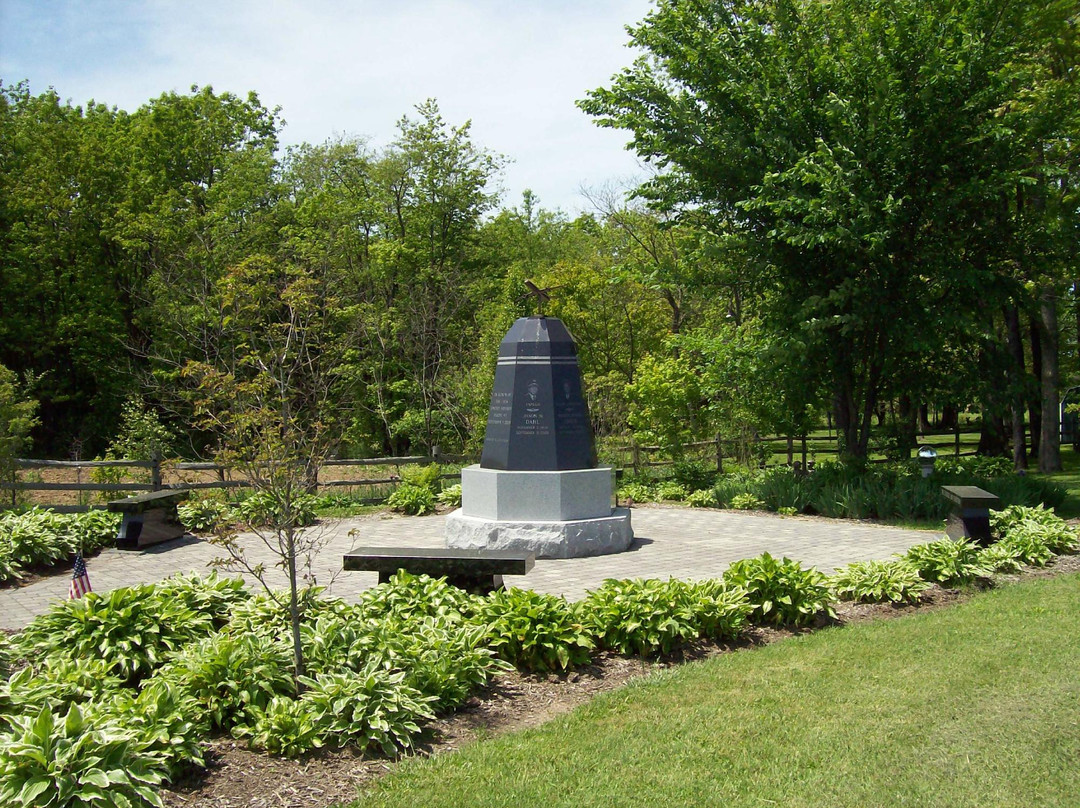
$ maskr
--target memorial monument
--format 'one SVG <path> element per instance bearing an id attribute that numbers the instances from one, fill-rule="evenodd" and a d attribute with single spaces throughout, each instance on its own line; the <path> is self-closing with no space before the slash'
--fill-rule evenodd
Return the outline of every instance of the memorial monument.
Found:
<path id="1" fill-rule="evenodd" d="M 446 545 L 451 548 L 529 550 L 541 558 L 581 557 L 624 551 L 634 539 L 628 508 L 612 509 L 613 469 L 597 466 L 594 442 L 573 338 L 560 320 L 539 315 L 517 319 L 500 344 L 481 463 L 462 469 L 462 507 L 446 518 Z M 530 286 L 542 304 L 544 290 Z"/>

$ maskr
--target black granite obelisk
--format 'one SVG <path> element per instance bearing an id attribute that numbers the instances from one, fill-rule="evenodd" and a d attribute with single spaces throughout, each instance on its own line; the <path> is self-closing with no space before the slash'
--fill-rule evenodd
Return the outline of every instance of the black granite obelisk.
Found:
<path id="1" fill-rule="evenodd" d="M 540 315 L 517 319 L 501 342 L 480 466 L 486 469 L 536 471 L 588 469 L 596 468 L 596 454 L 590 419 L 583 393 L 575 342 L 561 320 Z"/>

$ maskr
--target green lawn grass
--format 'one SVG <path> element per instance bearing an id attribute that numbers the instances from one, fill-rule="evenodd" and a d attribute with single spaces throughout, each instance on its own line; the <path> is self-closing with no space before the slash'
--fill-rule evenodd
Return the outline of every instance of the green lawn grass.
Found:
<path id="1" fill-rule="evenodd" d="M 636 681 L 540 728 L 475 743 L 455 753 L 408 761 L 363 796 L 356 806 L 512 806 L 519 808 L 566 806 L 977 806 L 1076 806 L 1080 785 L 1080 643 L 1077 639 L 1080 577 L 1071 575 L 1003 587 L 951 608 L 806 635 L 765 648 L 729 654 Z"/>
<path id="2" fill-rule="evenodd" d="M 1071 446 L 1061 446 L 1061 456 L 1063 471 L 1044 475 L 1068 488 L 1068 499 L 1057 509 L 1057 513 L 1064 518 L 1069 519 L 1080 516 L 1080 453 L 1073 450 Z"/>

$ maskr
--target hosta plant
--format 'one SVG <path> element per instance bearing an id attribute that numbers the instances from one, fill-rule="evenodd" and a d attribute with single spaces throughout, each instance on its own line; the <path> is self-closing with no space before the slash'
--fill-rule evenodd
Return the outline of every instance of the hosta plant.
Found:
<path id="1" fill-rule="evenodd" d="M 237 517 L 253 527 L 302 527 L 314 524 L 316 516 L 317 497 L 291 489 L 279 492 L 259 491 L 238 502 L 233 509 Z"/>
<path id="2" fill-rule="evenodd" d="M 609 578 L 597 589 L 589 592 L 581 607 L 587 625 L 602 646 L 626 654 L 650 655 L 656 653 L 668 653 L 687 641 L 702 637 L 719 639 L 737 636 L 752 608 L 742 590 L 728 587 L 717 581 L 690 582 L 673 579 L 662 581 L 654 579 L 615 580 Z"/>
<path id="3" fill-rule="evenodd" d="M 1010 574 L 1022 572 L 1023 564 L 1015 555 L 1012 548 L 1003 542 L 998 542 L 980 550 L 978 554 L 978 564 L 990 572 Z"/>
<path id="4" fill-rule="evenodd" d="M 564 670 L 590 662 L 594 642 L 590 630 L 582 623 L 581 608 L 557 596 L 512 588 L 493 592 L 482 605 L 476 619 L 483 626 L 488 637 L 488 645 L 503 659 L 528 671 Z"/>
<path id="5" fill-rule="evenodd" d="M 954 540 L 946 537 L 935 541 L 913 546 L 902 556 L 914 566 L 924 580 L 943 585 L 954 585 L 970 581 L 977 577 L 984 576 L 989 572 L 980 562 L 978 545 L 968 540 Z"/>
<path id="6" fill-rule="evenodd" d="M 436 500 L 435 495 L 429 488 L 411 483 L 402 483 L 390 495 L 387 500 L 387 504 L 392 510 L 411 515 L 423 515 L 434 512 Z"/>
<path id="7" fill-rule="evenodd" d="M 988 548 L 979 553 L 979 564 L 997 561 L 999 566 L 1002 559 L 1009 556 L 1022 566 L 1042 567 L 1051 561 L 1056 555 L 1046 542 L 1043 531 L 1017 529 Z M 992 553 L 985 552 L 991 549 L 996 552 Z"/>
<path id="8" fill-rule="evenodd" d="M 161 678 L 156 678 L 149 681 L 140 692 L 126 688 L 95 704 L 88 711 L 88 721 L 112 720 L 134 734 L 142 749 L 157 756 L 172 778 L 191 766 L 206 767 L 202 743 L 209 729 L 209 724 L 198 703 L 178 686 Z"/>
<path id="9" fill-rule="evenodd" d="M 261 710 L 277 695 L 292 695 L 296 691 L 291 677 L 292 655 L 288 644 L 252 635 L 218 634 L 201 642 L 190 644 L 154 677 L 176 685 L 183 696 L 192 698 L 213 727 L 242 732 L 254 715 Z"/>
<path id="10" fill-rule="evenodd" d="M 484 600 L 448 583 L 444 579 L 398 571 L 388 582 L 367 590 L 361 594 L 358 605 L 365 617 L 376 618 L 391 616 L 406 618 L 420 616 L 445 617 L 452 620 L 462 620 L 476 611 Z"/>
<path id="11" fill-rule="evenodd" d="M 210 533 L 223 520 L 229 517 L 229 508 L 223 501 L 205 498 L 179 504 L 177 510 L 180 520 L 186 529 L 195 533 Z"/>
<path id="12" fill-rule="evenodd" d="M 713 508 L 718 507 L 718 503 L 715 493 L 712 489 L 701 489 L 691 492 L 686 498 L 687 504 L 692 507 L 698 507 Z"/>
<path id="13" fill-rule="evenodd" d="M 439 504 L 445 507 L 452 507 L 456 508 L 461 506 L 462 498 L 462 489 L 460 484 L 455 484 L 444 489 L 438 494 L 436 498 Z"/>
<path id="14" fill-rule="evenodd" d="M 652 501 L 657 498 L 656 492 L 654 488 L 646 484 L 638 482 L 629 482 L 618 488 L 618 498 L 623 501 L 630 500 L 637 503 L 643 503 Z"/>
<path id="15" fill-rule="evenodd" d="M 820 615 L 835 616 L 831 603 L 831 595 L 826 577 L 815 569 L 803 567 L 800 563 L 786 558 L 778 560 L 766 552 L 758 557 L 736 561 L 724 573 L 723 580 L 730 585 L 744 589 L 753 608 L 750 620 L 776 624 L 806 625 Z"/>
<path id="16" fill-rule="evenodd" d="M 221 577 L 216 570 L 207 576 L 177 574 L 156 584 L 156 599 L 181 604 L 195 613 L 210 618 L 215 628 L 220 628 L 230 621 L 232 612 L 237 606 L 250 600 L 253 596 L 240 577 Z"/>
<path id="17" fill-rule="evenodd" d="M 418 720 L 434 718 L 431 707 L 432 697 L 425 696 L 404 681 L 404 673 L 373 670 L 365 672 L 326 673 L 314 678 L 303 676 L 304 692 L 300 700 L 311 717 L 321 738 L 338 746 L 354 745 L 362 750 L 377 749 L 388 755 L 411 747 L 420 730 Z"/>
<path id="18" fill-rule="evenodd" d="M 1026 507 L 1013 505 L 1003 510 L 991 512 L 991 525 L 1001 540 L 1035 541 L 1042 544 L 1053 554 L 1075 553 L 1080 547 L 1080 541 L 1076 528 L 1069 525 L 1051 510 L 1044 509 L 1041 505 L 1037 507 Z"/>
<path id="19" fill-rule="evenodd" d="M 45 656 L 38 664 L 28 665 L 0 684 L 0 721 L 12 721 L 16 716 L 37 715 L 43 707 L 59 715 L 65 714 L 70 706 L 104 699 L 120 691 L 124 683 L 120 677 L 113 674 L 109 664 L 101 660 L 88 659 L 72 660 L 54 656 Z"/>
<path id="20" fill-rule="evenodd" d="M 658 483 L 655 488 L 657 500 L 666 501 L 681 501 L 685 499 L 688 493 L 686 487 L 675 481 L 668 480 Z"/>
<path id="21" fill-rule="evenodd" d="M 24 808 L 82 808 L 163 806 L 158 787 L 165 775 L 165 767 L 160 756 L 147 749 L 132 732 L 111 721 L 87 722 L 78 706 L 72 705 L 65 716 L 57 716 L 45 707 L 35 716 L 16 717 L 12 734 L 0 736 L 0 805 Z"/>
<path id="22" fill-rule="evenodd" d="M 214 628 L 212 615 L 195 612 L 182 601 L 159 593 L 154 584 L 118 588 L 106 594 L 90 593 L 80 599 L 57 602 L 47 613 L 36 618 L 16 639 L 19 650 L 28 658 L 52 654 L 69 658 L 98 659 L 106 661 L 114 672 L 130 681 L 136 681 L 150 674 L 184 644 L 210 634 Z"/>
<path id="23" fill-rule="evenodd" d="M 284 757 L 297 757 L 323 745 L 319 729 L 310 710 L 310 703 L 276 695 L 266 706 L 255 713 L 250 733 L 250 741 L 253 746 Z"/>
<path id="24" fill-rule="evenodd" d="M 901 559 L 894 560 L 854 562 L 838 569 L 829 579 L 833 591 L 840 600 L 874 603 L 887 602 L 915 602 L 931 585 L 921 578 L 917 569 L 911 562 Z"/>
<path id="25" fill-rule="evenodd" d="M 730 503 L 731 508 L 737 510 L 763 510 L 766 506 L 764 502 L 752 493 L 745 493 L 743 494 L 738 494 L 732 497 Z"/>

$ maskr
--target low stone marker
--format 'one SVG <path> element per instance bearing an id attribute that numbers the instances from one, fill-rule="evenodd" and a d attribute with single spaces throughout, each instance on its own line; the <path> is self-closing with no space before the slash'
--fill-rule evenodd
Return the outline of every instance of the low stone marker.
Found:
<path id="1" fill-rule="evenodd" d="M 424 574 L 434 577 L 445 577 L 451 585 L 472 592 L 485 593 L 503 588 L 503 574 L 524 575 L 534 567 L 535 553 L 510 550 L 484 550 L 425 548 L 360 547 L 343 557 L 343 570 L 348 571 L 379 571 L 379 583 L 386 583 L 399 569 L 414 574 Z"/>
<path id="2" fill-rule="evenodd" d="M 131 550 L 182 537 L 187 532 L 178 517 L 177 506 L 189 496 L 188 489 L 173 489 L 146 493 L 108 502 L 108 511 L 123 513 L 123 520 L 116 539 L 116 549 Z"/>
<path id="3" fill-rule="evenodd" d="M 949 537 L 955 539 L 968 538 L 984 546 L 993 542 L 990 525 L 989 510 L 1000 508 L 1000 500 L 996 495 L 974 486 L 942 486 L 942 494 L 955 505 L 946 523 L 946 532 Z"/>

